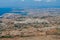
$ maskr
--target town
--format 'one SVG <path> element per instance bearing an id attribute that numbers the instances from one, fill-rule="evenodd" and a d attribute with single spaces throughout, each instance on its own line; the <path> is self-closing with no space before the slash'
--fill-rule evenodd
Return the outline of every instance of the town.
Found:
<path id="1" fill-rule="evenodd" d="M 12 38 L 14 39 L 12 40 L 15 40 L 15 38 L 19 38 L 16 40 L 20 40 L 20 38 L 23 40 L 29 40 L 29 38 L 32 38 L 32 40 L 37 40 L 35 39 L 41 40 L 39 39 L 44 40 L 57 40 L 55 39 L 60 40 L 60 13 L 59 15 L 60 11 L 56 11 L 56 10 L 60 10 L 60 9 L 55 8 L 53 9 L 54 8 L 49 9 L 48 7 L 48 9 L 44 8 L 45 9 L 36 9 L 32 10 L 34 9 L 26 10 L 28 9 L 24 10 L 15 10 L 15 9 L 12 11 L 2 15 L 0 18 L 0 38 L 3 38 L 1 40 L 3 39 L 4 40 L 7 38 L 10 38 L 8 40 Z M 26 15 L 22 15 L 18 13 L 28 13 Z M 54 14 L 51 14 L 52 13 Z M 45 14 L 46 14 L 46 15 L 45 16 Z"/>

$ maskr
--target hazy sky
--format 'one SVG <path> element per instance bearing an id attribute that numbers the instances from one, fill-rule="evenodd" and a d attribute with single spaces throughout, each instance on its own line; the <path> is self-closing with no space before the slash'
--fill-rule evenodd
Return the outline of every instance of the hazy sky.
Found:
<path id="1" fill-rule="evenodd" d="M 3 7 L 44 7 L 42 6 L 51 7 L 60 7 L 60 0 L 0 0 L 0 8 Z"/>

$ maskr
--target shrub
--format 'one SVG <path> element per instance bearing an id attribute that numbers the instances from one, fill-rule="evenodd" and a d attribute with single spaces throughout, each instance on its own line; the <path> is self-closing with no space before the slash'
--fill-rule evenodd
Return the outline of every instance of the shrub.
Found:
<path id="1" fill-rule="evenodd" d="M 0 38 L 13 38 L 13 36 L 0 36 Z"/>

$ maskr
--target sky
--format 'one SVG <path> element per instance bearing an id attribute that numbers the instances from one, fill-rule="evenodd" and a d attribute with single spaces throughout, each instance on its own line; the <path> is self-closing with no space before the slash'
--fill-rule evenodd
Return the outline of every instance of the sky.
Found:
<path id="1" fill-rule="evenodd" d="M 0 8 L 10 7 L 15 8 L 19 8 L 17 7 L 21 8 L 25 8 L 38 7 L 60 7 L 60 0 L 0 0 Z"/>

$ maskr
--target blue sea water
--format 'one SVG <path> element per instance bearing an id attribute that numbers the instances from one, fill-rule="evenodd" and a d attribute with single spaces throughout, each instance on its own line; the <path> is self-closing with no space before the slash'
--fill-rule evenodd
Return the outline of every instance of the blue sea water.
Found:
<path id="1" fill-rule="evenodd" d="M 4 15 L 3 14 L 11 11 L 13 9 L 9 8 L 0 8 L 0 15 Z"/>
<path id="2" fill-rule="evenodd" d="M 6 13 L 15 13 L 15 14 L 28 15 L 28 12 L 21 12 L 21 11 L 26 10 L 22 8 L 20 9 L 20 8 L 0 8 L 0 16 Z M 38 7 L 38 10 L 39 8 L 48 8 L 48 7 Z M 20 12 L 12 12 L 13 10 L 16 10 Z M 34 9 L 34 8 L 31 8 Z M 49 7 L 50 8 L 50 7 Z M 52 7 L 53 8 L 53 7 Z M 58 8 L 58 7 L 57 7 Z"/>
<path id="3" fill-rule="evenodd" d="M 7 8 L 0 8 L 0 16 L 6 13 L 14 13 L 23 15 L 27 15 L 27 12 L 10 12 L 13 10 L 22 10 L 24 9 L 19 9 Z"/>

